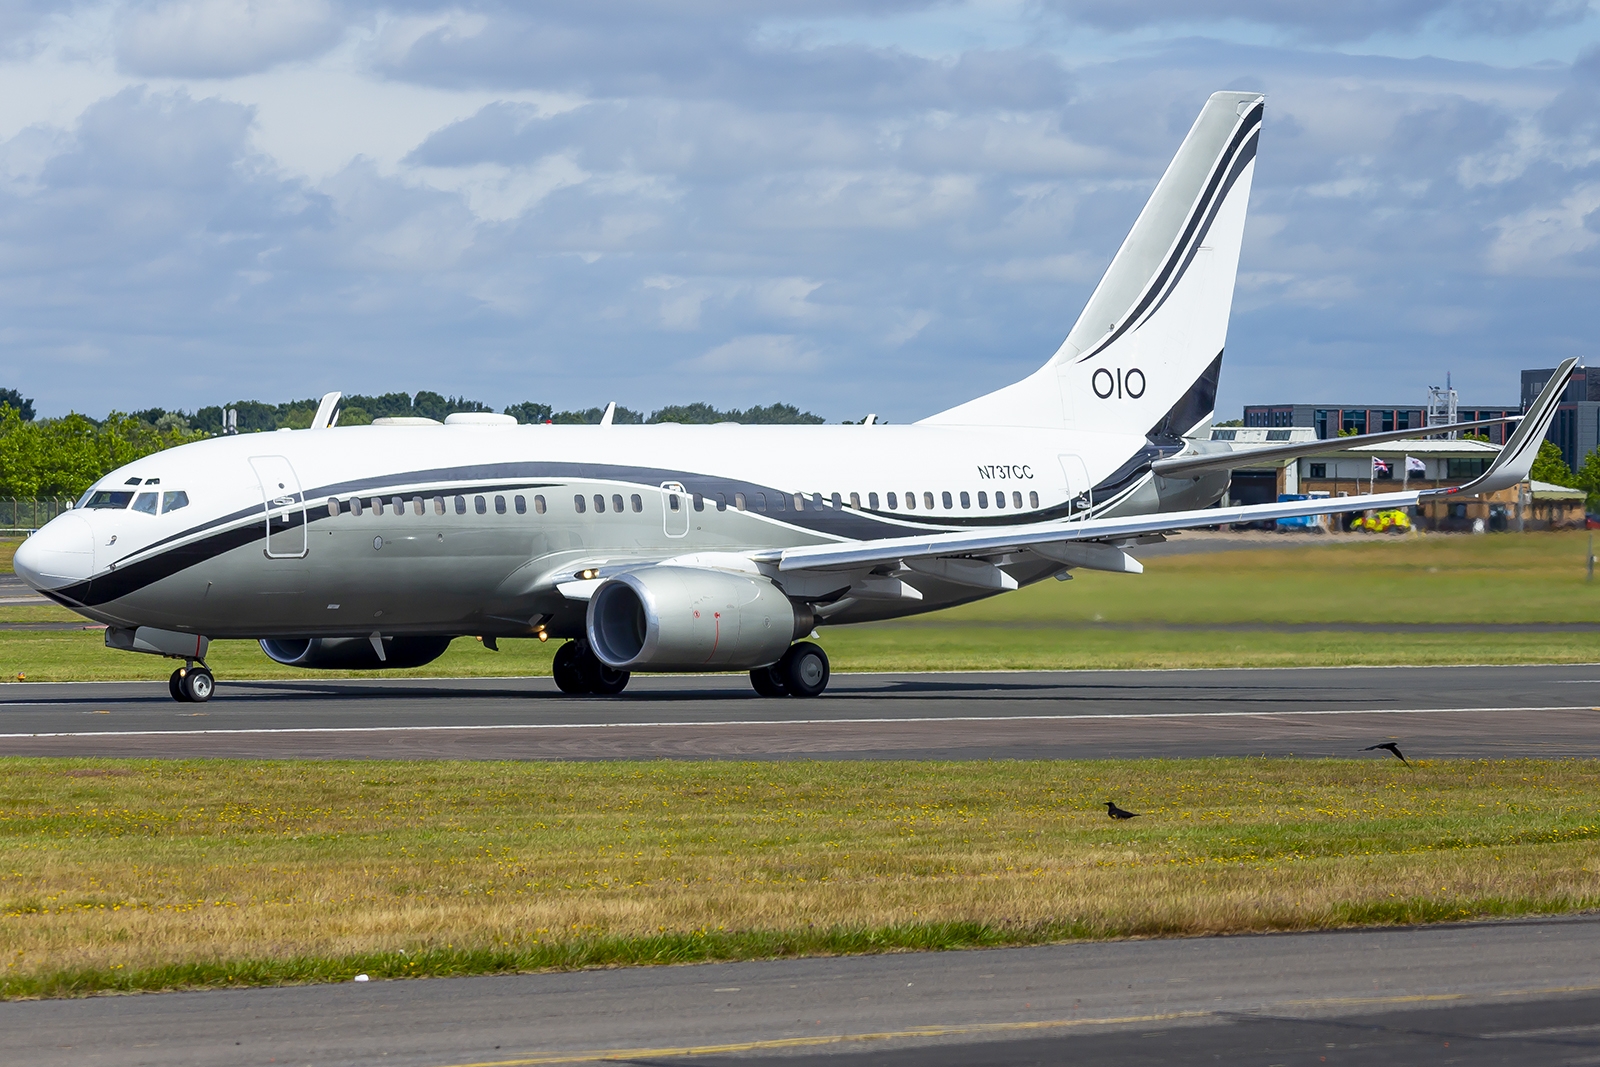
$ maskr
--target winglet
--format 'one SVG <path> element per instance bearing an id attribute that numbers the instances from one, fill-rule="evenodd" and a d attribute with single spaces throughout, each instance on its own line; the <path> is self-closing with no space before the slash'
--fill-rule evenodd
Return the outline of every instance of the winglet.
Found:
<path id="1" fill-rule="evenodd" d="M 310 429 L 321 429 L 330 428 L 337 424 L 338 404 L 342 394 L 336 391 L 327 393 L 322 397 L 317 410 L 310 425 Z"/>
<path id="2" fill-rule="evenodd" d="M 1484 474 L 1472 481 L 1459 487 L 1423 492 L 1418 499 L 1425 500 L 1451 495 L 1475 496 L 1494 492 L 1514 486 L 1527 479 L 1533 463 L 1550 427 L 1577 362 L 1574 356 L 1562 362 L 1526 413 L 1516 431 Z"/>

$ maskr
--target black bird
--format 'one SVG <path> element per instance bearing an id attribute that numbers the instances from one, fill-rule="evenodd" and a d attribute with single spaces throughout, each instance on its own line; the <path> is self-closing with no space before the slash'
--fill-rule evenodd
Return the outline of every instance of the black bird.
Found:
<path id="1" fill-rule="evenodd" d="M 1389 752 L 1404 763 L 1409 766 L 1409 762 L 1399 750 L 1397 743 L 1393 742 L 1386 742 L 1367 747 L 1362 751 L 1385 750 Z"/>
<path id="2" fill-rule="evenodd" d="M 1144 813 L 1135 813 L 1124 810 L 1120 808 L 1112 801 L 1107 801 L 1108 817 L 1114 819 L 1125 820 L 1139 817 Z"/>

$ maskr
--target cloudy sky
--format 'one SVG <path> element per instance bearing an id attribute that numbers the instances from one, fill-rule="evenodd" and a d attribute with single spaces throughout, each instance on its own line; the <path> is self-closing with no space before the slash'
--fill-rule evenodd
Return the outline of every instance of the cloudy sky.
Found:
<path id="1" fill-rule="evenodd" d="M 723 406 L 790 401 L 830 417 L 917 418 L 1028 374 L 1056 348 L 1208 93 L 1223 88 L 1266 91 L 1268 106 L 1219 405 L 1221 418 L 1254 401 L 1415 402 L 1450 371 L 1466 403 L 1516 402 L 1518 369 L 1593 352 L 1600 330 L 1600 17 L 1587 0 L 973 0 L 965 3 L 687 0 L 570 3 L 319 0 L 7 1 L 0 9 L 0 383 L 35 397 L 43 414 L 426 388 L 502 405 L 527 399 L 583 408 L 614 399 L 637 410 L 702 398 Z"/>

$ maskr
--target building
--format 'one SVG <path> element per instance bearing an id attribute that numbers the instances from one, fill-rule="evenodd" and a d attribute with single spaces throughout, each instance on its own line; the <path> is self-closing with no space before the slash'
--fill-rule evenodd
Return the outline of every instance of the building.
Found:
<path id="1" fill-rule="evenodd" d="M 1232 504 L 1268 503 L 1287 493 L 1336 497 L 1457 486 L 1484 474 L 1500 450 L 1497 445 L 1476 440 L 1431 438 L 1354 447 L 1320 456 L 1299 458 L 1256 469 L 1235 469 L 1227 497 Z M 1489 530 L 1577 528 L 1584 524 L 1585 493 L 1540 483 L 1524 484 L 1481 498 L 1433 501 L 1411 510 L 1419 526 L 1439 530 L 1472 530 L 1479 521 Z M 1274 429 L 1213 427 L 1210 439 L 1262 444 L 1315 439 L 1313 428 L 1297 427 Z M 1345 527 L 1359 515 L 1351 512 L 1338 525 Z"/>
<path id="2" fill-rule="evenodd" d="M 1576 472 L 1586 455 L 1600 446 L 1600 373 L 1588 375 L 1588 368 L 1578 367 L 1568 386 L 1546 438 L 1559 447 L 1568 466 Z M 1521 390 L 1523 409 L 1533 401 L 1554 373 L 1554 368 L 1521 371 Z"/>
<path id="3" fill-rule="evenodd" d="M 1319 440 L 1350 433 L 1363 434 L 1422 428 L 1427 425 L 1425 404 L 1395 405 L 1270 404 L 1245 406 L 1243 418 L 1245 427 L 1310 427 Z M 1522 406 L 1457 408 L 1457 421 L 1471 421 L 1520 415 Z M 1488 435 L 1493 444 L 1503 444 L 1514 428 L 1514 424 L 1502 424 L 1477 431 Z M 1533 397 L 1554 372 L 1549 370 L 1541 372 L 1523 372 L 1525 397 L 1527 375 L 1543 373 L 1544 377 L 1533 391 Z M 1600 375 L 1596 375 L 1596 385 L 1600 388 Z"/>

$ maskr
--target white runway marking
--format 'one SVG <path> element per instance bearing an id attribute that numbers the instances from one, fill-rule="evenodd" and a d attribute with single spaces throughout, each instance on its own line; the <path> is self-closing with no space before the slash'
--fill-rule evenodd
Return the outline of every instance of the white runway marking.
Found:
<path id="1" fill-rule="evenodd" d="M 1273 711 L 1181 712 L 992 716 L 946 716 L 816 719 L 509 724 L 431 725 L 352 727 L 306 727 L 15 733 L 0 734 L 0 740 L 21 738 L 187 736 L 232 735 L 384 733 L 388 732 L 581 730 L 836 725 L 879 725 L 963 722 L 977 723 L 1165 719 L 1197 719 L 1230 717 L 1269 718 L 1304 716 L 1412 715 L 1541 712 L 1600 711 L 1600 706 L 1562 706 L 1558 707 L 1505 707 Z"/>

